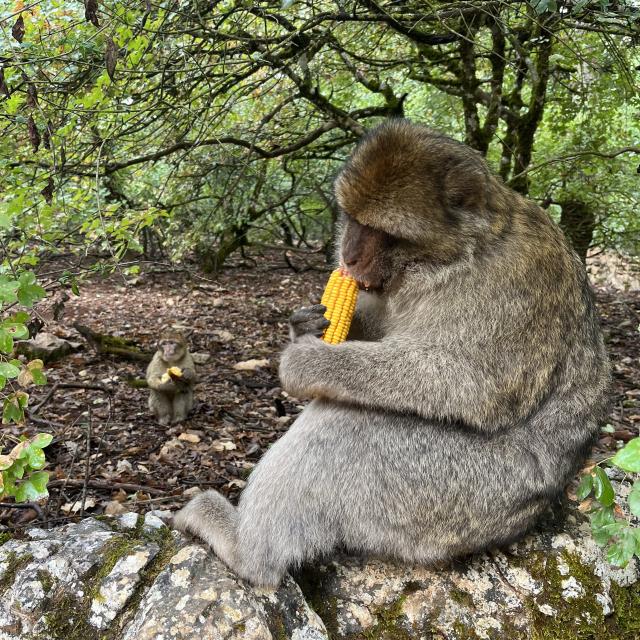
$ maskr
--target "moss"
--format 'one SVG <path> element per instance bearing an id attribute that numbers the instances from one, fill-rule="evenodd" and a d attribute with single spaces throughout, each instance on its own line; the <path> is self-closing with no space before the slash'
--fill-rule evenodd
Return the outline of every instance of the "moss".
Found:
<path id="1" fill-rule="evenodd" d="M 115 520 L 110 517 L 100 518 L 119 534 L 108 541 L 100 551 L 102 560 L 96 570 L 85 578 L 84 596 L 79 597 L 66 593 L 55 593 L 55 580 L 48 571 L 39 570 L 36 574 L 47 597 L 46 612 L 43 617 L 44 629 L 33 636 L 30 640 L 111 640 L 118 637 L 124 618 L 136 609 L 143 595 L 175 553 L 175 541 L 169 528 L 165 527 L 148 531 L 144 531 L 144 517 L 139 515 L 135 527 L 122 531 Z M 101 600 L 100 589 L 101 583 L 111 572 L 118 561 L 129 553 L 134 547 L 144 543 L 156 543 L 159 547 L 159 551 L 151 563 L 140 572 L 140 580 L 127 606 L 112 623 L 107 631 L 100 631 L 89 624 L 91 603 L 94 598 Z M 8 565 L 0 582 L 0 594 L 13 584 L 17 572 L 32 559 L 31 555 L 18 556 L 13 552 L 7 556 L 6 561 Z"/>
<path id="2" fill-rule="evenodd" d="M 96 520 L 107 525 L 113 532 L 122 533 L 121 528 L 117 520 L 113 516 L 109 515 L 99 514 L 100 515 L 91 516 Z"/>
<path id="3" fill-rule="evenodd" d="M 403 606 L 408 596 L 420 588 L 419 583 L 409 582 L 404 587 L 400 596 L 390 604 L 374 609 L 373 612 L 378 621 L 375 626 L 353 636 L 353 640 L 411 640 L 417 637 L 429 639 L 432 635 L 430 628 L 415 628 L 408 630 L 405 616 L 403 612 Z"/>
<path id="4" fill-rule="evenodd" d="M 88 624 L 87 617 L 88 610 L 87 599 L 79 599 L 67 594 L 53 598 L 49 604 L 49 609 L 44 616 L 45 630 L 42 636 L 42 640 L 99 640 L 99 632 Z"/>
<path id="5" fill-rule="evenodd" d="M 558 558 L 541 553 L 533 554 L 528 558 L 525 566 L 534 578 L 541 582 L 543 589 L 540 595 L 527 601 L 527 605 L 532 621 L 532 640 L 634 640 L 640 636 L 640 585 L 622 588 L 612 583 L 610 594 L 614 610 L 611 616 L 605 618 L 601 605 L 596 598 L 603 588 L 600 580 L 594 573 L 592 568 L 584 563 L 578 555 L 563 551 L 560 557 L 569 569 L 568 576 L 563 576 L 558 569 Z M 570 576 L 574 577 L 582 587 L 584 593 L 578 597 L 567 600 L 562 595 L 562 581 Z M 537 603 L 547 603 L 557 612 L 552 616 L 548 616 L 539 611 Z"/>
<path id="6" fill-rule="evenodd" d="M 35 573 L 42 586 L 44 593 L 47 594 L 50 592 L 53 587 L 54 583 L 54 579 L 52 575 L 48 571 L 40 569 Z"/>
<path id="7" fill-rule="evenodd" d="M 636 640 L 640 635 L 640 582 L 636 582 L 633 586 L 622 587 L 614 583 L 611 584 L 610 594 L 613 602 L 614 610 L 613 614 L 607 619 L 607 627 L 610 629 L 611 637 L 617 640 Z"/>
<path id="8" fill-rule="evenodd" d="M 269 629 L 272 635 L 273 640 L 288 640 L 289 636 L 287 633 L 286 627 L 283 619 L 281 615 L 276 615 L 275 612 L 271 612 Z"/>
<path id="9" fill-rule="evenodd" d="M 105 577 L 110 573 L 119 559 L 126 555 L 137 542 L 127 536 L 119 536 L 108 541 L 101 550 L 101 554 L 103 561 L 97 571 L 87 579 L 86 584 L 85 596 L 80 598 L 64 593 L 52 597 L 47 606 L 47 612 L 44 616 L 45 629 L 41 640 L 96 640 L 110 637 L 114 634 L 101 632 L 88 623 L 91 603 L 94 598 L 100 601 L 101 597 L 99 592 L 100 586 Z M 43 578 L 39 576 L 38 576 L 47 592 Z"/>
<path id="10" fill-rule="evenodd" d="M 111 629 L 116 629 L 121 627 L 129 612 L 137 610 L 139 604 L 147 590 L 155 580 L 161 571 L 165 568 L 176 551 L 176 544 L 170 529 L 165 526 L 151 532 L 145 532 L 144 537 L 146 542 L 153 542 L 159 545 L 160 549 L 153 560 L 150 564 L 139 572 L 139 581 L 126 606 L 116 617 L 111 624 Z"/>
<path id="11" fill-rule="evenodd" d="M 100 552 L 104 561 L 91 580 L 91 586 L 88 591 L 90 600 L 94 598 L 99 601 L 103 599 L 100 593 L 100 587 L 103 580 L 110 574 L 118 560 L 127 555 L 136 544 L 135 540 L 128 537 L 117 537 L 107 542 Z"/>
<path id="12" fill-rule="evenodd" d="M 547 556 L 541 553 L 533 553 L 529 567 L 530 574 L 542 584 L 542 592 L 536 600 L 552 607 L 557 612 L 551 617 L 540 611 L 535 600 L 528 601 L 528 605 L 533 627 L 532 640 L 573 640 L 594 638 L 594 628 L 601 627 L 604 621 L 602 609 L 595 596 L 600 588 L 600 584 L 593 574 L 589 575 L 578 559 L 563 552 L 563 558 L 569 569 L 569 576 L 563 576 L 558 569 L 558 558 L 554 556 Z M 572 575 L 580 584 L 584 593 L 576 598 L 567 599 L 562 596 L 562 581 Z"/>
<path id="13" fill-rule="evenodd" d="M 450 597 L 456 602 L 468 608 L 474 608 L 473 598 L 469 593 L 460 589 L 454 586 L 449 593 Z"/>
<path id="14" fill-rule="evenodd" d="M 319 616 L 322 620 L 324 624 L 330 639 L 334 640 L 339 637 L 338 622 L 337 623 L 338 615 L 337 599 L 335 596 L 323 597 L 317 595 L 308 600 L 309 605 Z"/>
<path id="15" fill-rule="evenodd" d="M 0 546 L 1 546 L 6 542 L 12 539 L 12 535 L 7 532 L 3 532 L 5 533 L 0 533 Z"/>
<path id="16" fill-rule="evenodd" d="M 459 621 L 456 621 L 453 625 L 453 630 L 455 634 L 457 640 L 480 640 L 480 638 L 475 632 L 473 628 L 466 625 Z M 502 636 L 510 640 L 511 640 L 511 636 Z"/>
<path id="17" fill-rule="evenodd" d="M 330 639 L 334 640 L 340 637 L 337 619 L 337 597 L 325 595 L 330 591 L 329 585 L 335 576 L 335 568 L 329 567 L 324 571 L 317 571 L 312 567 L 308 566 L 293 572 L 293 577 L 299 586 L 309 606 L 320 617 L 324 624 Z"/>
<path id="18" fill-rule="evenodd" d="M 7 556 L 6 560 L 7 566 L 0 580 L 0 594 L 2 594 L 12 585 L 19 570 L 28 564 L 33 558 L 32 554 L 27 554 L 20 556 L 14 552 L 10 552 Z"/>
<path id="19" fill-rule="evenodd" d="M 144 526 L 145 520 L 143 514 L 138 514 L 135 527 L 132 529 L 130 536 L 138 538 L 146 538 L 144 530 Z"/>
<path id="20" fill-rule="evenodd" d="M 377 608 L 373 612 L 378 620 L 375 626 L 363 632 L 362 637 L 368 640 L 411 640 L 412 636 L 408 631 L 399 624 L 399 618 L 403 617 L 402 608 L 408 594 L 404 592 L 394 601 L 386 606 Z"/>

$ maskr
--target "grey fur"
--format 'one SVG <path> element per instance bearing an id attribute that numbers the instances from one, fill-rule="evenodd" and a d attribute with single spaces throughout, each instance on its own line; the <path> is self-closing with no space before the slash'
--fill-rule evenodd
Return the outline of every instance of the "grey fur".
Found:
<path id="1" fill-rule="evenodd" d="M 607 407 L 609 368 L 584 268 L 545 212 L 505 187 L 489 173 L 482 159 L 460 144 L 401 120 L 378 128 L 358 147 L 337 182 L 338 203 L 353 217 L 402 239 L 405 219 L 408 239 L 395 241 L 378 260 L 384 283 L 381 292 L 361 292 L 349 341 L 330 346 L 313 335 L 292 331 L 294 340 L 284 351 L 279 368 L 283 387 L 294 396 L 314 398 L 283 437 L 270 448 L 251 475 L 236 510 L 219 495 L 206 492 L 177 513 L 175 524 L 204 538 L 239 575 L 258 585 L 277 585 L 286 570 L 342 546 L 354 552 L 390 556 L 411 562 L 432 563 L 507 542 L 527 531 L 578 469 L 598 433 L 598 423 Z M 366 199 L 394 171 L 381 169 L 375 182 L 366 172 L 411 135 L 414 141 L 406 165 L 423 180 L 411 192 L 406 183 L 374 202 L 393 202 L 389 218 Z M 436 211 L 443 188 L 448 197 L 441 211 Z M 428 171 L 429 162 L 438 162 L 438 170 Z M 464 186 L 468 171 L 474 188 Z"/>

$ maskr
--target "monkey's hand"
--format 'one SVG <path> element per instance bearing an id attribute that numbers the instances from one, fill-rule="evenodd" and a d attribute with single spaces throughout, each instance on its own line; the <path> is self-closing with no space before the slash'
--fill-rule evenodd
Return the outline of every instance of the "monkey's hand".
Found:
<path id="1" fill-rule="evenodd" d="M 190 383 L 194 381 L 195 379 L 195 370 L 191 368 L 183 368 L 182 373 L 181 380 L 185 382 L 186 383 Z"/>
<path id="2" fill-rule="evenodd" d="M 297 342 L 302 336 L 311 335 L 320 338 L 330 323 L 324 316 L 326 309 L 324 305 L 318 304 L 308 307 L 303 307 L 292 314 L 289 320 L 290 326 L 290 338 L 292 342 Z"/>
<path id="3" fill-rule="evenodd" d="M 283 387 L 286 392 L 298 398 L 309 398 L 323 395 L 321 389 L 321 382 L 314 369 L 314 362 L 324 362 L 325 355 L 330 358 L 332 349 L 337 345 L 330 345 L 314 335 L 308 333 L 299 336 L 284 350 L 281 356 L 279 370 L 279 376 Z"/>
<path id="4" fill-rule="evenodd" d="M 147 380 L 149 388 L 156 390 L 156 391 L 173 392 L 176 390 L 176 385 L 175 381 L 171 378 L 164 380 L 161 376 L 152 376 Z"/>

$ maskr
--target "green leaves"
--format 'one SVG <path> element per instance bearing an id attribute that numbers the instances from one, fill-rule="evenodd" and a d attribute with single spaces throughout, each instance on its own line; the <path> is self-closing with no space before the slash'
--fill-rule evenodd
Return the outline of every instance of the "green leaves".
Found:
<path id="1" fill-rule="evenodd" d="M 7 378 L 15 378 L 19 376 L 20 370 L 20 365 L 19 361 L 14 360 L 10 362 L 0 362 L 0 376 Z M 17 362 L 18 366 L 15 366 Z"/>
<path id="2" fill-rule="evenodd" d="M 633 531 L 630 527 L 626 527 L 619 532 L 617 540 L 610 545 L 607 550 L 607 559 L 613 566 L 623 567 L 627 565 L 634 555 L 639 553 L 640 549 L 639 541 Z"/>
<path id="3" fill-rule="evenodd" d="M 640 438 L 631 439 L 621 450 L 619 450 L 611 460 L 612 463 L 624 471 L 632 473 L 640 473 Z"/>
<path id="4" fill-rule="evenodd" d="M 12 304 L 18 301 L 22 306 L 31 307 L 38 300 L 46 296 L 46 290 L 36 283 L 36 277 L 34 273 L 28 271 L 20 274 L 17 280 L 0 274 L 0 309 L 3 305 Z"/>
<path id="5" fill-rule="evenodd" d="M 33 474 L 18 486 L 15 495 L 16 502 L 32 502 L 48 496 L 47 486 L 49 478 L 49 473 L 45 472 L 38 472 Z"/>
<path id="6" fill-rule="evenodd" d="M 640 557 L 640 528 L 632 525 L 628 520 L 615 517 L 616 509 L 619 514 L 623 513 L 615 503 L 615 493 L 609 478 L 602 467 L 596 466 L 593 473 L 583 476 L 576 491 L 577 500 L 583 501 L 593 493 L 595 500 L 590 511 L 592 534 L 597 544 L 607 547 L 607 559 L 613 565 L 623 567 L 635 556 Z M 640 438 L 635 438 L 629 442 L 610 459 L 611 464 L 628 473 L 640 472 Z M 630 513 L 640 518 L 640 480 L 636 480 L 628 497 L 628 506 Z"/>
<path id="7" fill-rule="evenodd" d="M 40 470 L 46 465 L 45 455 L 43 449 L 51 443 L 53 437 L 49 434 L 41 433 L 30 439 L 24 439 L 15 446 L 8 455 L 0 455 L 0 498 L 11 496 L 18 502 L 25 502 L 38 500 L 48 495 L 47 486 L 49 478 L 49 473 Z"/>
<path id="8" fill-rule="evenodd" d="M 632 514 L 640 518 L 640 481 L 636 481 L 631 492 L 628 497 L 629 507 Z"/>
<path id="9" fill-rule="evenodd" d="M 10 321 L 0 322 L 0 353 L 10 354 L 13 350 L 14 342 L 15 339 L 23 339 L 28 337 L 28 329 L 24 324 Z"/>
<path id="10" fill-rule="evenodd" d="M 45 289 L 36 283 L 36 276 L 31 272 L 25 272 L 19 276 L 19 286 L 17 290 L 17 297 L 19 301 L 23 306 L 30 307 L 38 300 L 43 298 L 47 295 Z"/>
<path id="11" fill-rule="evenodd" d="M 17 391 L 5 398 L 2 416 L 2 423 L 7 424 L 12 422 L 19 423 L 24 422 L 24 413 L 28 403 L 29 396 L 25 392 Z"/>
<path id="12" fill-rule="evenodd" d="M 554 12 L 558 10 L 557 0 L 532 0 L 531 4 L 538 15 L 547 12 Z"/>
<path id="13" fill-rule="evenodd" d="M 576 496 L 579 501 L 585 500 L 590 494 L 593 488 L 593 475 L 584 475 L 581 480 L 579 485 L 576 491 Z"/>
<path id="14" fill-rule="evenodd" d="M 19 282 L 4 275 L 0 275 L 0 306 L 13 303 L 17 301 L 17 290 L 19 286 Z"/>
<path id="15" fill-rule="evenodd" d="M 23 368 L 18 376 L 18 383 L 23 387 L 27 387 L 33 384 L 38 385 L 42 385 L 46 384 L 47 380 L 46 376 L 43 371 L 43 361 L 39 359 L 35 359 L 30 362 Z"/>
<path id="16" fill-rule="evenodd" d="M 4 362 L 0 361 L 0 389 L 4 388 L 8 379 L 16 378 L 19 376 L 22 364 L 17 360 L 12 360 L 8 362 Z"/>
<path id="17" fill-rule="evenodd" d="M 29 320 L 29 313 L 17 312 L 11 316 L 0 319 L 0 392 L 0 403 L 2 407 L 2 424 L 23 422 L 29 398 L 27 393 L 15 390 L 15 385 L 10 384 L 9 393 L 5 390 L 9 381 L 16 380 L 21 387 L 26 388 L 32 384 L 41 385 L 46 384 L 47 379 L 43 371 L 43 364 L 41 360 L 34 360 L 25 364 L 16 359 L 5 359 L 13 353 L 15 340 L 28 338 L 29 333 L 25 323 Z M 3 306 L 18 303 L 29 308 L 46 294 L 44 288 L 37 284 L 35 273 L 26 271 L 19 274 L 16 278 L 0 274 L 0 312 Z"/>
<path id="18" fill-rule="evenodd" d="M 613 505 L 615 496 L 613 488 L 609 479 L 604 470 L 599 467 L 595 467 L 595 474 L 593 477 L 593 482 L 595 498 L 604 506 L 609 506 Z"/>

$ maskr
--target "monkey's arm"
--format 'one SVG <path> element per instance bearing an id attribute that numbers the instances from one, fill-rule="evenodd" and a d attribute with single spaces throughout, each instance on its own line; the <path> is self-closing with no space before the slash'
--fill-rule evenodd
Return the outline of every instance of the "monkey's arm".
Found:
<path id="1" fill-rule="evenodd" d="M 174 392 L 176 389 L 176 383 L 171 379 L 165 382 L 162 381 L 160 375 L 153 375 L 147 377 L 147 383 L 149 388 L 157 391 L 170 392 Z"/>
<path id="2" fill-rule="evenodd" d="M 338 345 L 329 345 L 311 336 L 304 336 L 301 340 L 288 346 L 283 353 L 280 365 L 280 377 L 285 390 L 297 397 L 322 397 L 376 409 L 417 414 L 425 418 L 459 422 L 490 431 L 513 424 L 516 420 L 524 418 L 538 400 L 527 382 L 527 363 L 502 359 L 493 362 L 471 355 L 482 353 L 476 349 L 468 349 L 462 344 L 446 346 L 426 345 L 403 336 L 388 338 L 376 342 L 348 341 Z M 539 374 L 551 376 L 552 371 L 550 367 Z"/>
<path id="3" fill-rule="evenodd" d="M 162 377 L 165 373 L 168 367 L 156 354 L 153 358 L 148 367 L 146 373 L 146 378 L 149 388 L 157 391 L 166 392 L 174 392 L 176 389 L 176 383 L 171 379 L 163 382 Z"/>
<path id="4" fill-rule="evenodd" d="M 182 359 L 178 366 L 179 366 L 182 372 L 181 380 L 190 386 L 194 386 L 197 381 L 195 366 L 192 356 L 187 352 L 186 356 Z"/>

